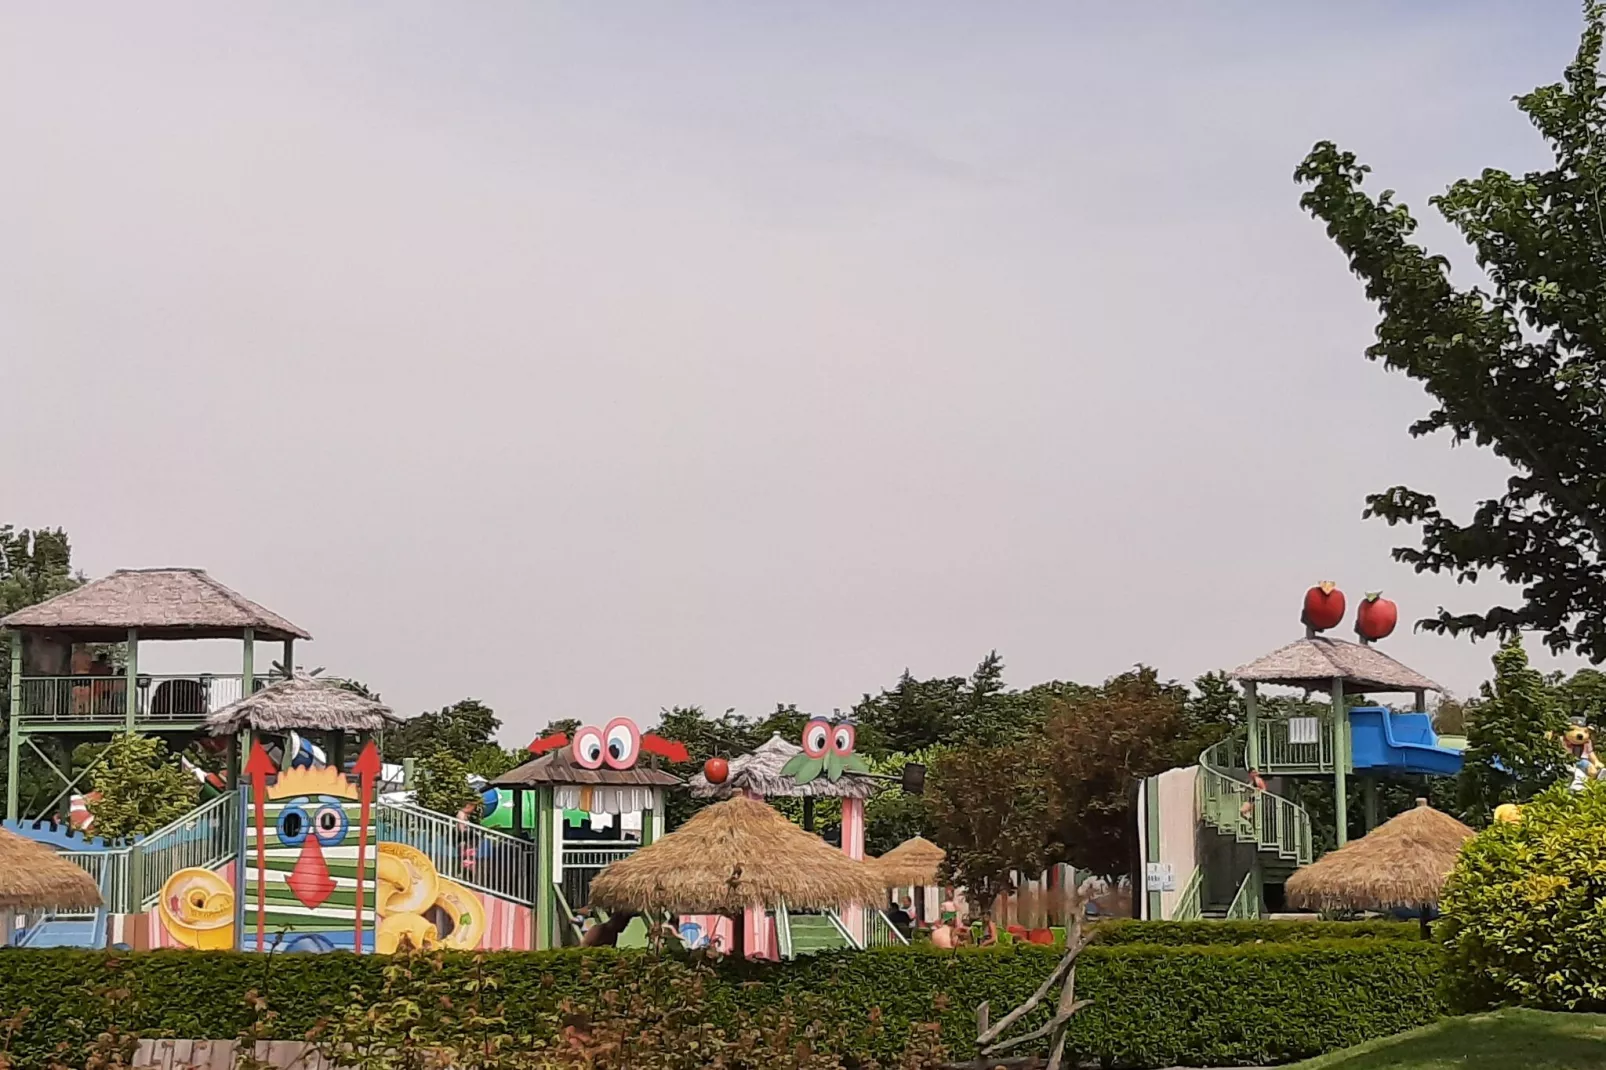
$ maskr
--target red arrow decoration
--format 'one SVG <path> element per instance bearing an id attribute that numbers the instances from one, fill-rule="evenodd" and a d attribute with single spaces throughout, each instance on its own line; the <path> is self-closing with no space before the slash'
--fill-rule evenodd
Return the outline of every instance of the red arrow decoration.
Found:
<path id="1" fill-rule="evenodd" d="M 244 772 L 252 783 L 251 789 L 254 802 L 256 842 L 257 888 L 257 951 L 265 950 L 266 883 L 265 846 L 265 802 L 268 777 L 277 775 L 278 770 L 258 739 L 253 739 L 251 750 Z"/>
<path id="2" fill-rule="evenodd" d="M 354 943 L 354 953 L 362 953 L 363 912 L 364 904 L 364 873 L 369 832 L 371 807 L 375 780 L 382 770 L 382 761 L 374 743 L 371 739 L 364 747 L 353 766 L 353 771 L 358 774 L 360 789 L 360 812 L 359 835 L 356 876 L 356 897 Z"/>

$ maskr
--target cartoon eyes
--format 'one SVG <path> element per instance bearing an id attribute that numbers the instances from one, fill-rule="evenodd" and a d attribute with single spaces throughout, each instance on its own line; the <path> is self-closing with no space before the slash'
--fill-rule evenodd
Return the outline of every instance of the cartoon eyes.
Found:
<path id="1" fill-rule="evenodd" d="M 831 736 L 831 751 L 841 757 L 846 757 L 853 752 L 856 739 L 856 730 L 851 724 L 838 724 L 833 730 Z"/>
<path id="2" fill-rule="evenodd" d="M 621 770 L 632 768 L 639 756 L 641 738 L 639 730 L 630 718 L 616 718 L 600 729 L 592 726 L 584 727 L 577 731 L 572 746 L 572 753 L 576 763 L 585 769 L 596 769 L 605 764 L 614 769 Z"/>
<path id="3" fill-rule="evenodd" d="M 640 735 L 639 730 L 633 721 L 627 718 L 616 718 L 608 724 L 604 730 L 604 750 L 603 759 L 610 767 L 621 770 L 629 768 L 635 764 L 640 746 Z"/>
<path id="4" fill-rule="evenodd" d="M 802 739 L 802 749 L 809 758 L 823 758 L 827 752 L 831 736 L 831 725 L 822 719 L 812 719 L 805 727 Z"/>
<path id="5" fill-rule="evenodd" d="M 277 823 L 277 832 L 282 843 L 289 847 L 300 847 L 309 834 L 314 836 L 322 846 L 334 846 L 341 842 L 348 831 L 349 821 L 343 809 L 337 805 L 325 804 L 319 807 L 309 815 L 308 810 L 300 804 L 290 804 L 280 812 Z"/>

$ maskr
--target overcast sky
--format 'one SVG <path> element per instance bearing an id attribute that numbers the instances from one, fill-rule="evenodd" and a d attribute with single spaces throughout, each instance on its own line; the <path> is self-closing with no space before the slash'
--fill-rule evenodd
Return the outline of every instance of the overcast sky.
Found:
<path id="1" fill-rule="evenodd" d="M 1317 138 L 1337 139 L 1413 205 L 1481 167 L 1533 168 L 1545 151 L 1509 98 L 1560 75 L 1581 25 L 1576 1 L 1014 3 L 146 3 L 0 7 L 0 522 L 68 528 L 82 569 L 196 565 L 315 634 L 299 661 L 365 680 L 405 713 L 474 695 L 494 705 L 518 742 L 554 717 L 652 719 L 660 706 L 843 708 L 899 674 L 962 674 L 997 647 L 1016 686 L 1052 677 L 1095 681 L 1142 660 L 1177 678 L 1238 664 L 1299 636 L 1298 601 L 1314 580 L 1388 591 L 1405 615 L 1484 607 L 1497 592 L 1414 575 L 1387 552 L 1406 535 L 1360 518 L 1366 494 L 1400 482 L 1435 493 L 1460 516 L 1502 482 L 1500 461 L 1404 431 L 1427 406 L 1414 384 L 1362 359 L 1376 316 L 1319 225 L 1301 214 L 1290 172 Z M 1485 679 L 1492 646 L 1400 632 L 1384 649 L 1460 693 Z M 233 668 L 237 652 L 161 646 L 141 657 L 152 668 Z"/>

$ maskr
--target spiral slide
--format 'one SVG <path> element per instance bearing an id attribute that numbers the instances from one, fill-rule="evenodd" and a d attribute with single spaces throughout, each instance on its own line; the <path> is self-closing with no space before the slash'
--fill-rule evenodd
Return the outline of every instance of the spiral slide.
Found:
<path id="1" fill-rule="evenodd" d="M 1397 713 L 1383 707 L 1358 707 L 1349 710 L 1352 762 L 1354 770 L 1388 769 L 1402 772 L 1449 776 L 1459 773 L 1462 763 L 1462 751 L 1443 745 L 1433 728 L 1427 713 Z"/>

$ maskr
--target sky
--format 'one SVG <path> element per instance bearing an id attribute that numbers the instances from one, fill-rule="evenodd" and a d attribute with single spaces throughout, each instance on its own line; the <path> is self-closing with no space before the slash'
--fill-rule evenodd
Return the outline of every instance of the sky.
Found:
<path id="1" fill-rule="evenodd" d="M 1052 678 L 1096 681 L 1143 661 L 1178 679 L 1242 663 L 1298 637 L 1301 594 L 1318 579 L 1395 598 L 1404 618 L 1487 607 L 1502 590 L 1414 574 L 1388 554 L 1411 534 L 1361 517 L 1365 495 L 1399 483 L 1435 493 L 1454 516 L 1502 488 L 1502 461 L 1405 432 L 1428 403 L 1416 385 L 1363 359 L 1377 318 L 1320 225 L 1301 213 L 1291 171 L 1318 138 L 1338 141 L 1423 215 L 1429 195 L 1485 167 L 1542 167 L 1546 152 L 1510 98 L 1560 76 L 1581 27 L 1575 0 L 1488 2 L 808 3 L 147 3 L 0 6 L 0 454 L 0 522 L 68 529 L 80 568 L 197 566 L 312 632 L 297 661 L 363 680 L 408 715 L 472 695 L 496 708 L 513 743 L 560 716 L 595 723 L 679 704 L 762 713 L 783 701 L 823 713 L 913 674 L 962 675 L 995 648 L 1017 687 Z M 1383 648 L 1461 695 L 1487 677 L 1492 647 L 1402 629 Z M 141 651 L 152 671 L 233 668 L 236 648 L 159 644 Z M 1470 268 L 1454 234 L 1428 220 L 1422 238 Z"/>

